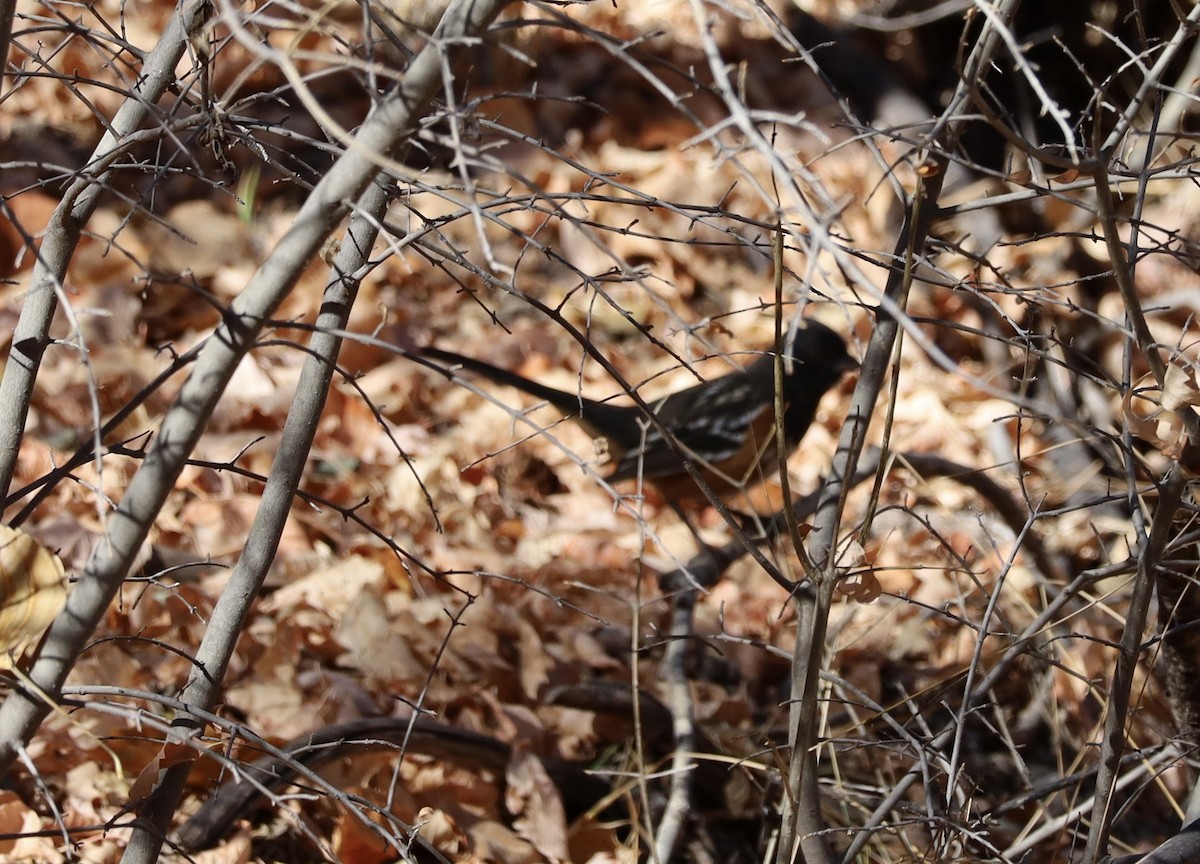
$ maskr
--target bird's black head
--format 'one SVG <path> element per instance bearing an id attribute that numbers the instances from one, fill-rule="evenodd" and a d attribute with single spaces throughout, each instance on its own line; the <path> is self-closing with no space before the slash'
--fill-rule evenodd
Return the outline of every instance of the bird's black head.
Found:
<path id="1" fill-rule="evenodd" d="M 800 324 L 791 348 L 790 357 L 794 364 L 791 375 L 810 382 L 824 390 L 832 386 L 847 372 L 858 368 L 859 364 L 849 355 L 845 341 L 837 332 L 819 322 L 809 319 Z"/>

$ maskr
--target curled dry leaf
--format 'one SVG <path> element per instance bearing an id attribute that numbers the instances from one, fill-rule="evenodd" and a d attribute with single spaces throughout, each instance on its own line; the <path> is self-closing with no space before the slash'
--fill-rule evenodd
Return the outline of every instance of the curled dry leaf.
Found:
<path id="1" fill-rule="evenodd" d="M 37 639 L 62 608 L 66 595 L 65 570 L 59 558 L 22 531 L 6 526 L 0 526 L 0 646 L 4 653 L 0 665 L 4 665 L 27 644 Z"/>
<path id="2" fill-rule="evenodd" d="M 882 585 L 873 571 L 864 569 L 857 571 L 838 581 L 836 588 L 837 592 L 859 603 L 868 604 L 878 599 L 882 592 Z"/>
<path id="3" fill-rule="evenodd" d="M 182 744 L 166 741 L 154 757 L 142 769 L 129 790 L 128 797 L 131 802 L 139 802 L 149 797 L 159 782 L 163 774 L 167 769 L 194 761 L 196 752 L 192 747 Z"/>
<path id="4" fill-rule="evenodd" d="M 1178 459 L 1188 444 L 1185 412 L 1195 412 L 1200 403 L 1200 390 L 1193 367 L 1176 356 L 1167 367 L 1163 386 L 1157 398 L 1153 395 L 1159 388 L 1131 388 L 1122 399 L 1123 414 L 1132 434 L 1150 443 L 1170 459 Z M 1136 406 L 1137 400 L 1149 402 L 1159 407 L 1146 413 L 1140 413 Z"/>
<path id="5" fill-rule="evenodd" d="M 449 854 L 456 854 L 464 850 L 466 843 L 466 834 L 449 813 L 445 811 L 426 806 L 419 810 L 415 826 L 422 836 L 438 849 Z"/>
<path id="6" fill-rule="evenodd" d="M 866 550 L 856 539 L 847 543 L 839 553 L 838 562 L 839 571 L 848 574 L 837 582 L 836 589 L 839 593 L 861 603 L 870 603 L 877 599 L 882 592 L 882 587 L 873 570 L 867 566 Z"/>

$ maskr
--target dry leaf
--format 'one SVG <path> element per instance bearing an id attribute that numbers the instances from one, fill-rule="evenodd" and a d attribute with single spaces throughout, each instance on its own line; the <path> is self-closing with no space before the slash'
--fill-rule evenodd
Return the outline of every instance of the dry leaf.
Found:
<path id="1" fill-rule="evenodd" d="M 377 590 L 368 586 L 354 597 L 334 629 L 334 636 L 347 650 L 339 664 L 359 671 L 369 680 L 388 682 L 420 681 L 426 673 L 421 661 L 412 649 L 410 641 L 400 628 L 394 628 L 388 616 L 386 608 Z"/>
<path id="2" fill-rule="evenodd" d="M 863 604 L 874 602 L 882 594 L 882 587 L 873 570 L 860 570 L 837 582 L 836 590 L 841 594 Z"/>
<path id="3" fill-rule="evenodd" d="M 524 619 L 517 620 L 517 645 L 520 656 L 519 674 L 523 692 L 531 699 L 536 699 L 537 695 L 549 680 L 550 673 L 554 666 L 554 660 L 548 653 L 533 625 Z"/>
<path id="4" fill-rule="evenodd" d="M 866 551 L 857 540 L 848 542 L 839 555 L 838 566 L 844 572 L 849 571 L 847 576 L 838 582 L 836 587 L 838 592 L 860 603 L 870 603 L 877 599 L 882 592 L 882 587 L 874 571 L 866 566 Z"/>
<path id="5" fill-rule="evenodd" d="M 33 836 L 43 828 L 42 821 L 36 812 L 27 807 L 15 793 L 5 791 L 0 794 L 0 832 L 16 839 L 0 840 L 0 860 L 10 861 L 59 863 L 65 859 L 55 848 L 55 844 L 50 838 Z M 26 833 L 31 836 L 18 836 Z"/>
<path id="6" fill-rule="evenodd" d="M 513 824 L 520 836 L 532 843 L 544 856 L 553 861 L 568 861 L 566 817 L 560 794 L 539 758 L 520 745 L 514 747 L 513 754 L 506 771 L 506 807 L 515 816 Z"/>
<path id="7" fill-rule="evenodd" d="M 1175 357 L 1168 365 L 1165 372 L 1162 405 L 1165 410 L 1177 411 L 1185 407 L 1194 407 L 1200 404 L 1200 387 L 1197 383 L 1194 368 Z"/>
<path id="8" fill-rule="evenodd" d="M 470 826 L 469 834 L 476 857 L 465 860 L 475 861 L 498 862 L 505 864 L 540 864 L 545 860 L 533 846 L 506 826 L 492 819 L 484 819 Z"/>
<path id="9" fill-rule="evenodd" d="M 7 210 L 0 213 L 0 278 L 8 278 L 18 271 L 32 268 L 35 257 L 27 246 L 27 238 L 33 238 L 35 246 L 40 245 L 38 237 L 45 228 L 57 204 L 53 198 L 39 191 L 30 190 L 6 198 Z"/>
<path id="10" fill-rule="evenodd" d="M 252 843 L 249 833 L 245 831 L 239 831 L 216 848 L 197 853 L 193 853 L 192 858 L 197 864 L 245 864 L 251 860 Z"/>
<path id="11" fill-rule="evenodd" d="M 1156 447 L 1168 458 L 1178 459 L 1188 443 L 1184 412 L 1193 412 L 1200 403 L 1200 387 L 1197 383 L 1194 369 L 1179 358 L 1173 358 L 1167 367 L 1163 387 L 1157 400 L 1151 396 L 1158 388 L 1131 388 L 1122 398 L 1123 414 L 1132 434 Z M 1159 407 L 1143 415 L 1135 408 L 1134 399 L 1142 399 Z"/>
<path id="12" fill-rule="evenodd" d="M 452 816 L 443 810 L 424 806 L 419 812 L 415 824 L 418 832 L 436 848 L 446 854 L 453 855 L 462 851 L 465 846 L 465 835 Z"/>
<path id="13" fill-rule="evenodd" d="M 1146 394 L 1150 389 L 1130 388 L 1124 395 L 1122 399 L 1122 408 L 1123 414 L 1132 434 L 1137 437 L 1156 445 L 1160 445 L 1158 416 L 1162 413 L 1162 408 L 1145 414 L 1139 413 L 1134 406 L 1134 399 L 1153 402 Z"/>
<path id="14" fill-rule="evenodd" d="M 387 578 L 381 563 L 358 555 L 351 555 L 321 570 L 316 571 L 276 591 L 263 605 L 265 612 L 286 611 L 302 604 L 311 608 L 325 610 L 333 619 L 343 615 L 354 598 L 363 590 L 369 587 L 381 591 L 385 588 Z"/>
<path id="15" fill-rule="evenodd" d="M 395 851 L 381 835 L 381 829 L 363 823 L 357 816 L 341 809 L 332 840 L 332 847 L 337 856 L 337 860 L 361 862 L 361 864 L 381 864 L 385 862 L 395 860 Z"/>
<path id="16" fill-rule="evenodd" d="M 196 750 L 188 745 L 168 741 L 162 746 L 157 754 L 143 768 L 129 789 L 128 796 L 130 801 L 138 802 L 148 797 L 158 784 L 165 771 L 177 765 L 193 761 L 196 757 Z"/>
<path id="17" fill-rule="evenodd" d="M 65 571 L 60 559 L 22 531 L 6 526 L 0 526 L 0 595 L 3 599 L 0 609 L 0 645 L 8 659 L 27 644 L 36 640 L 62 608 L 66 595 Z"/>
<path id="18" fill-rule="evenodd" d="M 838 567 L 844 570 L 850 570 L 862 566 L 866 561 L 866 554 L 862 544 L 855 540 L 851 540 L 843 547 L 839 553 L 837 563 Z"/>

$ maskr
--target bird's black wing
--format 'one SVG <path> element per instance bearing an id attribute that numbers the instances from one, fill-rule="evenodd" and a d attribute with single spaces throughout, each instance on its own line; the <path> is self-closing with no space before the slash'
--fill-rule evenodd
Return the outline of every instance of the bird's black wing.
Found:
<path id="1" fill-rule="evenodd" d="M 670 395 L 651 406 L 660 420 L 672 433 L 681 450 L 699 467 L 714 464 L 730 458 L 741 451 L 752 423 L 762 410 L 772 404 L 773 383 L 769 374 L 765 374 L 758 361 L 745 369 Z M 681 472 L 683 463 L 680 454 L 647 419 L 643 437 L 624 453 L 608 476 L 613 481 L 641 477 L 651 479 Z"/>

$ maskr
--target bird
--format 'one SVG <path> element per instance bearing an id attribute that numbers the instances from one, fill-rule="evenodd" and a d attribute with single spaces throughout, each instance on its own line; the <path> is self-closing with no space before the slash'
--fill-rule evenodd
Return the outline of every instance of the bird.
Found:
<path id="1" fill-rule="evenodd" d="M 612 466 L 605 478 L 609 483 L 640 478 L 651 482 L 669 503 L 708 500 L 685 465 L 689 462 L 700 473 L 713 493 L 725 499 L 760 483 L 778 470 L 780 459 L 775 412 L 774 353 L 764 353 L 743 368 L 666 395 L 648 406 L 660 425 L 671 433 L 672 443 L 638 406 L 615 404 L 552 388 L 512 371 L 469 356 L 427 345 L 418 351 L 423 357 L 449 365 L 438 370 L 450 377 L 460 368 L 499 384 L 510 386 L 544 400 L 577 423 L 596 440 L 604 439 Z M 784 457 L 794 451 L 811 425 L 822 397 L 848 373 L 860 365 L 849 355 L 845 341 L 836 331 L 810 318 L 799 325 L 782 375 Z"/>

